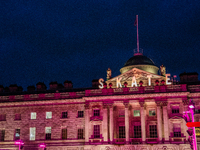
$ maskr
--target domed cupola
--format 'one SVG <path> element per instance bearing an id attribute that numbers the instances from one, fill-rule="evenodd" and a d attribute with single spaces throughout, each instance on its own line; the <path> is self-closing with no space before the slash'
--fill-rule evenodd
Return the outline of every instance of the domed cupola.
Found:
<path id="1" fill-rule="evenodd" d="M 119 70 L 121 71 L 119 72 L 124 73 L 134 68 L 136 68 L 149 72 L 154 74 L 158 74 L 158 71 L 159 69 L 154 63 L 151 59 L 145 56 L 141 53 L 137 52 L 138 53 L 135 53 L 133 57 L 132 57 L 125 63 L 124 67 Z"/>

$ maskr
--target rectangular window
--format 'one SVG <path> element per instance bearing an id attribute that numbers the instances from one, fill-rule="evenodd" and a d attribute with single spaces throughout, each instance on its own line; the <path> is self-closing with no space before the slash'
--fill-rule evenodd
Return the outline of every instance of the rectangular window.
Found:
<path id="1" fill-rule="evenodd" d="M 83 118 L 83 111 L 78 111 L 78 118 Z"/>
<path id="2" fill-rule="evenodd" d="M 30 140 L 35 140 L 36 128 L 35 127 L 31 127 L 30 130 Z"/>
<path id="3" fill-rule="evenodd" d="M 157 125 L 149 125 L 150 137 L 151 138 L 157 138 Z"/>
<path id="4" fill-rule="evenodd" d="M 100 138 L 100 125 L 94 125 L 94 138 Z"/>
<path id="5" fill-rule="evenodd" d="M 200 114 L 200 109 L 195 109 L 195 114 Z"/>
<path id="6" fill-rule="evenodd" d="M 154 110 L 149 110 L 149 116 L 155 116 L 156 114 L 155 110 L 153 109 Z"/>
<path id="7" fill-rule="evenodd" d="M 172 107 L 172 112 L 173 114 L 178 113 L 179 113 L 179 107 Z"/>
<path id="8" fill-rule="evenodd" d="M 125 126 L 119 126 L 119 138 L 125 138 Z"/>
<path id="9" fill-rule="evenodd" d="M 134 127 L 134 138 L 141 138 L 141 126 L 139 125 L 135 126 Z"/>
<path id="10" fill-rule="evenodd" d="M 78 129 L 78 139 L 83 139 L 83 129 Z"/>
<path id="11" fill-rule="evenodd" d="M 174 124 L 173 129 L 174 133 L 174 137 L 181 137 L 181 128 L 180 124 Z"/>
<path id="12" fill-rule="evenodd" d="M 119 117 L 125 117 L 125 110 L 121 110 L 123 109 L 119 110 Z"/>
<path id="13" fill-rule="evenodd" d="M 36 112 L 31 112 L 31 119 L 36 119 Z"/>
<path id="14" fill-rule="evenodd" d="M 93 115 L 96 116 L 100 116 L 100 110 L 99 109 L 95 109 L 94 111 L 93 109 Z"/>
<path id="15" fill-rule="evenodd" d="M 21 120 L 21 114 L 15 114 L 15 120 Z"/>
<path id="16" fill-rule="evenodd" d="M 4 141 L 5 135 L 5 130 L 0 130 L 0 141 Z"/>
<path id="17" fill-rule="evenodd" d="M 46 140 L 50 140 L 51 138 L 51 127 L 46 127 L 45 130 L 46 136 Z"/>
<path id="18" fill-rule="evenodd" d="M 6 121 L 6 114 L 0 114 L 0 121 Z"/>
<path id="19" fill-rule="evenodd" d="M 195 130 L 197 138 L 198 137 L 200 137 L 200 127 L 196 127 Z"/>
<path id="20" fill-rule="evenodd" d="M 52 117 L 52 112 L 46 112 L 46 119 L 51 119 Z"/>
<path id="21" fill-rule="evenodd" d="M 134 110 L 134 117 L 139 117 L 140 115 L 140 110 Z"/>
<path id="22" fill-rule="evenodd" d="M 68 113 L 66 112 L 62 112 L 62 118 L 68 118 Z"/>
<path id="23" fill-rule="evenodd" d="M 62 139 L 67 139 L 67 129 L 65 128 L 66 129 L 62 129 Z"/>
<path id="24" fill-rule="evenodd" d="M 13 139 L 18 140 L 20 139 L 20 129 L 16 129 L 15 132 L 15 138 Z"/>

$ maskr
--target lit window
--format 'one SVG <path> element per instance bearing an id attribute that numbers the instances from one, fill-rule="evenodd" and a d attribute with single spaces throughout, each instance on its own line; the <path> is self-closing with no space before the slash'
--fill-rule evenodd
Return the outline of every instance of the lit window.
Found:
<path id="1" fill-rule="evenodd" d="M 78 139 L 83 139 L 83 129 L 78 129 Z"/>
<path id="2" fill-rule="evenodd" d="M 67 129 L 62 129 L 62 139 L 67 139 Z"/>
<path id="3" fill-rule="evenodd" d="M 0 114 L 0 121 L 6 121 L 6 114 Z"/>
<path id="4" fill-rule="evenodd" d="M 0 141 L 4 141 L 5 135 L 5 130 L 0 130 Z"/>
<path id="5" fill-rule="evenodd" d="M 78 117 L 81 118 L 83 117 L 83 111 L 78 111 Z"/>
<path id="6" fill-rule="evenodd" d="M 134 138 L 141 138 L 141 126 L 139 125 L 135 126 L 134 127 Z"/>
<path id="7" fill-rule="evenodd" d="M 140 116 L 140 110 L 134 110 L 134 117 L 136 117 Z"/>
<path id="8" fill-rule="evenodd" d="M 172 107 L 172 112 L 173 114 L 178 113 L 179 113 L 179 107 Z"/>
<path id="9" fill-rule="evenodd" d="M 62 112 L 62 118 L 68 118 L 68 113 L 66 112 Z"/>
<path id="10" fill-rule="evenodd" d="M 196 133 L 196 136 L 200 137 L 200 127 L 196 127 L 195 129 Z"/>
<path id="11" fill-rule="evenodd" d="M 52 117 L 52 112 L 46 112 L 46 119 L 51 119 Z"/>
<path id="12" fill-rule="evenodd" d="M 181 129 L 180 124 L 174 124 L 173 129 L 174 137 L 181 137 Z"/>
<path id="13" fill-rule="evenodd" d="M 20 138 L 20 129 L 16 129 L 15 132 L 15 140 L 19 140 Z"/>
<path id="14" fill-rule="evenodd" d="M 31 112 L 31 119 L 36 119 L 36 112 Z"/>
<path id="15" fill-rule="evenodd" d="M 125 117 L 125 110 L 121 110 L 123 109 L 119 110 L 119 117 Z"/>
<path id="16" fill-rule="evenodd" d="M 95 109 L 94 111 L 93 109 L 93 115 L 96 116 L 100 116 L 100 110 L 99 109 Z"/>
<path id="17" fill-rule="evenodd" d="M 149 125 L 150 137 L 151 138 L 157 138 L 157 125 Z"/>
<path id="18" fill-rule="evenodd" d="M 119 138 L 125 138 L 125 126 L 119 126 Z"/>
<path id="19" fill-rule="evenodd" d="M 100 125 L 94 125 L 94 138 L 100 138 Z"/>
<path id="20" fill-rule="evenodd" d="M 21 120 L 21 114 L 15 114 L 15 120 Z"/>
<path id="21" fill-rule="evenodd" d="M 30 140 L 35 140 L 36 127 L 35 129 L 35 127 L 31 127 L 30 130 Z"/>
<path id="22" fill-rule="evenodd" d="M 155 116 L 156 114 L 155 110 L 149 110 L 149 116 Z"/>
<path id="23" fill-rule="evenodd" d="M 51 138 L 51 127 L 46 127 L 45 130 L 46 136 L 46 140 L 50 140 Z"/>

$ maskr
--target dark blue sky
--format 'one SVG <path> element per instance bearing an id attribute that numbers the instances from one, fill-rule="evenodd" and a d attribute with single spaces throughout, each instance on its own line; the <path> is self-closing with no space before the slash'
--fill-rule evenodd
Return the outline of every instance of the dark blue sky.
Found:
<path id="1" fill-rule="evenodd" d="M 139 14 L 139 24 L 140 46 L 143 50 L 145 55 L 153 60 L 157 66 L 163 64 L 167 67 L 167 72 L 177 76 L 183 72 L 196 72 L 200 73 L 200 49 L 200 0 L 155 0 L 151 1 L 147 0 L 48 0 L 0 0 L 0 49 L 1 53 L 0 66 L 0 82 L 4 87 L 13 84 L 21 85 L 25 91 L 28 85 L 36 85 L 39 81 L 44 82 L 47 86 L 52 80 L 62 84 L 66 80 L 71 80 L 75 87 L 90 87 L 92 79 L 106 78 L 106 71 L 109 66 L 114 76 L 119 75 L 119 71 L 127 60 L 133 56 L 133 51 L 136 47 L 136 28 L 134 24 L 136 14 Z"/>

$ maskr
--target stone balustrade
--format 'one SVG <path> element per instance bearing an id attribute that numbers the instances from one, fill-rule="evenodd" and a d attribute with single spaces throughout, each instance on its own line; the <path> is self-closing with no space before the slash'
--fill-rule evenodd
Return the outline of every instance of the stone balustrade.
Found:
<path id="1" fill-rule="evenodd" d="M 167 85 L 157 86 L 153 86 L 131 87 L 117 88 L 99 89 L 95 89 L 87 90 L 76 92 L 61 92 L 60 94 L 58 90 L 56 93 L 48 93 L 48 91 L 38 94 L 28 94 L 14 95 L 4 96 L 0 96 L 0 102 L 13 101 L 22 101 L 26 100 L 28 101 L 33 100 L 56 99 L 61 99 L 80 98 L 90 96 L 97 96 L 108 95 L 129 94 L 133 94 L 144 93 L 142 94 L 149 93 L 154 93 L 173 92 L 180 92 L 187 91 L 187 89 L 186 84 L 183 84 L 179 85 Z M 200 85 L 191 85 L 193 86 L 189 86 L 188 90 L 195 91 L 200 91 Z"/>

